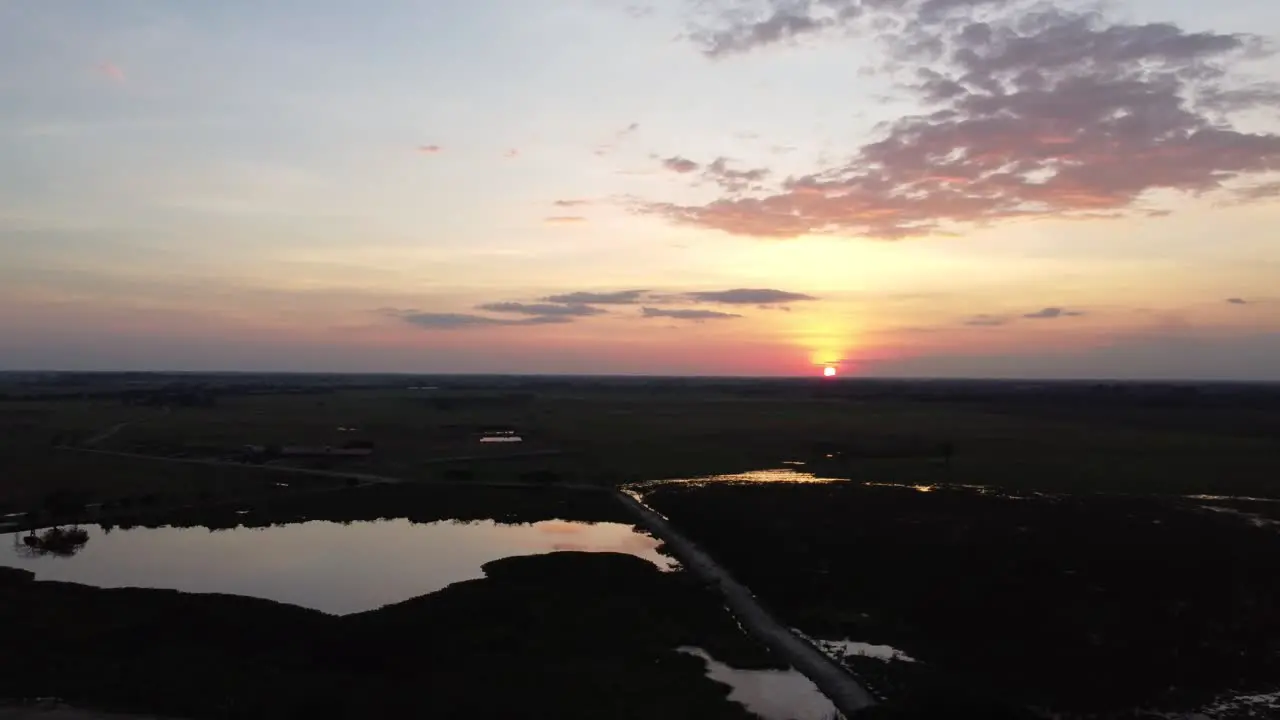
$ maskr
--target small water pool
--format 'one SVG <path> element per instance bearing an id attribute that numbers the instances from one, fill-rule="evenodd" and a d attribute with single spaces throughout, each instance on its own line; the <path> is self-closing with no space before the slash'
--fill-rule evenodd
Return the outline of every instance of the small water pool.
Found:
<path id="1" fill-rule="evenodd" d="M 706 677 L 730 687 L 729 700 L 741 704 L 750 712 L 765 720 L 829 720 L 838 716 L 836 707 L 808 678 L 793 669 L 785 670 L 756 670 L 735 668 L 716 660 L 701 648 L 683 647 L 677 651 L 699 657 L 707 664 Z"/>

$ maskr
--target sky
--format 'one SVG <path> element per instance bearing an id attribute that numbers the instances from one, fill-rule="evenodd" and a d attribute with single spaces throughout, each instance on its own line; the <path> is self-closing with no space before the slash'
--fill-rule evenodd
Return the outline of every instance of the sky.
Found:
<path id="1" fill-rule="evenodd" d="M 154 2 L 150 0 L 0 0 L 0 369 L 321 371 L 698 375 L 810 375 L 830 365 L 851 376 L 1280 380 L 1280 4 L 1272 0 L 1114 0 L 468 0 Z"/>

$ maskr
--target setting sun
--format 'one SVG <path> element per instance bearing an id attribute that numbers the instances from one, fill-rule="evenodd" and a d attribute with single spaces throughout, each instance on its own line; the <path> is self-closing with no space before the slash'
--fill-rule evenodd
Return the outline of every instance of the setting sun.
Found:
<path id="1" fill-rule="evenodd" d="M 836 368 L 828 366 L 829 367 L 824 368 L 823 373 L 824 377 L 832 377 L 836 376 L 837 372 Z"/>

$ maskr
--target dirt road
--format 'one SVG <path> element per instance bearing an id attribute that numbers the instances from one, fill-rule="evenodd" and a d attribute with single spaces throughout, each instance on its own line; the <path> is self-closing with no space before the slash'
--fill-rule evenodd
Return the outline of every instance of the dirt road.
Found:
<path id="1" fill-rule="evenodd" d="M 747 587 L 734 580 L 727 571 L 693 543 L 680 534 L 664 517 L 621 489 L 616 496 L 634 515 L 640 524 L 665 543 L 665 551 L 675 556 L 686 569 L 719 588 L 729 608 L 749 633 L 778 653 L 797 670 L 812 680 L 846 717 L 873 704 L 875 699 L 847 671 L 821 651 L 774 618 L 757 602 Z"/>

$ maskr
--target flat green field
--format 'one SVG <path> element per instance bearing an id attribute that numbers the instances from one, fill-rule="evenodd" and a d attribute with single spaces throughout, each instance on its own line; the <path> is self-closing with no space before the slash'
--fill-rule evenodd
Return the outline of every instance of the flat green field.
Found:
<path id="1" fill-rule="evenodd" d="M 886 482 L 988 484 L 1018 488 L 1148 493 L 1203 493 L 1269 495 L 1280 492 L 1280 434 L 1275 412 L 1217 407 L 1074 404 L 1070 409 L 1050 401 L 1012 407 L 995 402 L 953 402 L 892 397 L 850 398 L 810 391 L 746 398 L 709 384 L 651 393 L 643 387 L 598 387 L 584 381 L 583 385 L 523 392 L 485 391 L 338 390 L 319 394 L 229 395 L 210 407 L 133 407 L 101 401 L 22 402 L 0 404 L 0 425 L 15 429 L 0 447 L 0 494 L 7 495 L 78 472 L 49 453 L 50 438 L 65 437 L 103 449 L 149 454 L 228 458 L 249 445 L 339 446 L 358 439 L 375 444 L 371 457 L 276 461 L 415 479 L 453 478 L 504 479 L 543 471 L 565 480 L 603 484 L 737 472 L 803 459 L 822 474 Z M 493 446 L 477 442 L 478 428 L 512 427 L 525 441 Z M 99 472 L 97 482 L 121 482 L 125 471 Z M 953 454 L 948 463 L 938 449 L 948 444 Z M 816 447 L 858 448 L 830 453 Z M 880 452 L 906 446 L 911 452 Z"/>

